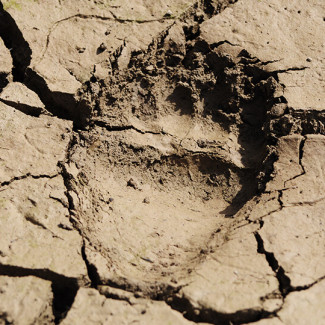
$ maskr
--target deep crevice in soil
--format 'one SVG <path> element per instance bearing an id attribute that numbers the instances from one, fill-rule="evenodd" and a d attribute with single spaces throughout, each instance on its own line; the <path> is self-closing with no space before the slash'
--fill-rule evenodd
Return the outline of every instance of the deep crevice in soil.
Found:
<path id="1" fill-rule="evenodd" d="M 11 54 L 13 62 L 13 68 L 12 70 L 13 80 L 25 84 L 28 88 L 36 93 L 44 104 L 47 111 L 48 111 L 55 116 L 64 119 L 74 120 L 77 125 L 82 125 L 85 123 L 84 119 L 90 113 L 83 110 L 84 106 L 82 103 L 77 103 L 77 102 L 73 95 L 62 92 L 55 92 L 50 90 L 44 78 L 30 67 L 32 54 L 32 51 L 28 43 L 25 39 L 17 24 L 10 14 L 4 10 L 1 1 L 0 4 L 0 36 L 3 40 L 5 45 L 9 50 Z M 26 110 L 22 109 L 23 112 L 32 115 L 28 109 Z M 2 81 L 0 87 L 4 87 L 7 83 Z"/>
<path id="2" fill-rule="evenodd" d="M 23 35 L 20 30 L 15 21 L 8 12 L 5 11 L 1 2 L 0 3 L 0 36 L 3 40 L 5 45 L 9 50 L 11 54 L 13 62 L 13 68 L 12 73 L 14 81 L 18 81 L 23 82 L 25 75 L 26 68 L 30 65 L 32 52 L 27 41 L 24 39 Z"/>
<path id="3" fill-rule="evenodd" d="M 77 279 L 65 277 L 50 270 L 46 269 L 32 269 L 16 266 L 0 264 L 0 275 L 3 275 L 11 277 L 21 277 L 34 276 L 38 278 L 52 282 L 53 301 L 52 303 L 53 313 L 55 317 L 55 323 L 58 324 L 62 318 L 64 318 L 67 313 L 71 307 L 79 287 Z"/>
<path id="4" fill-rule="evenodd" d="M 280 266 L 278 262 L 273 253 L 266 251 L 264 247 L 264 242 L 262 238 L 258 232 L 254 233 L 257 243 L 258 247 L 257 252 L 264 255 L 269 265 L 275 274 L 277 279 L 278 279 L 279 285 L 279 290 L 284 298 L 292 288 L 290 279 L 285 273 L 285 271 L 282 266 Z"/>
<path id="5" fill-rule="evenodd" d="M 0 94 L 2 91 L 7 85 L 9 83 L 8 78 L 8 74 L 4 72 L 0 72 Z"/>
<path id="6" fill-rule="evenodd" d="M 84 239 L 82 249 L 81 251 L 82 257 L 86 265 L 88 276 L 91 282 L 91 287 L 96 288 L 100 283 L 100 278 L 98 274 L 97 270 L 95 266 L 89 262 L 86 253 L 86 244 Z"/>
<path id="7" fill-rule="evenodd" d="M 0 102 L 2 102 L 7 105 L 12 107 L 28 115 L 35 117 L 39 117 L 42 111 L 42 108 L 38 107 L 35 107 L 24 104 L 17 102 L 7 100 L 3 99 L 0 99 Z"/>
<path id="8" fill-rule="evenodd" d="M 214 310 L 202 307 L 198 309 L 196 308 L 186 299 L 183 297 L 175 296 L 167 299 L 166 303 L 171 306 L 171 308 L 177 311 L 181 312 L 184 317 L 189 320 L 197 323 L 202 322 L 218 325 L 227 325 L 232 324 L 237 325 L 247 323 L 255 322 L 261 319 L 269 317 L 273 314 L 261 309 L 254 309 L 238 310 L 237 312 L 230 314 L 221 313 Z"/>

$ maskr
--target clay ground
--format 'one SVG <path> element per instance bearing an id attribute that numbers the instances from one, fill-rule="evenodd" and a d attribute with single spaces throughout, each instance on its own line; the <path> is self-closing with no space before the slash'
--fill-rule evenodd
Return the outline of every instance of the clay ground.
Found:
<path id="1" fill-rule="evenodd" d="M 246 324 L 269 325 L 325 324 L 325 34 L 325 4 L 323 0 L 157 0 L 1 0 L 0 5 L 0 324 L 174 324 Z"/>

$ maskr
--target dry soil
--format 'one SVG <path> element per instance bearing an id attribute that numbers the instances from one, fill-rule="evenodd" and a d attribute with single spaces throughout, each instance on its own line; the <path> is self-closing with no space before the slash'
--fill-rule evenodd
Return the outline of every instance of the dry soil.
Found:
<path id="1" fill-rule="evenodd" d="M 126 0 L 1 0 L 0 5 L 0 324 L 60 324 L 64 325 L 97 324 L 246 324 L 269 325 L 325 324 L 325 34 L 325 4 L 323 0 Z"/>

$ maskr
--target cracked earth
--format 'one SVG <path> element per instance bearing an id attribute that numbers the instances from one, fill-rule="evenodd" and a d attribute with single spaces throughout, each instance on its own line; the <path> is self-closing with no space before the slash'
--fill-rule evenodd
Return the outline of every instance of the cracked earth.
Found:
<path id="1" fill-rule="evenodd" d="M 170 1 L 129 0 L 45 1 L 1 0 L 0 8 L 0 324 L 222 324 L 264 324 L 325 324 L 325 122 L 325 5 L 322 0 L 237 0 L 184 0 Z"/>

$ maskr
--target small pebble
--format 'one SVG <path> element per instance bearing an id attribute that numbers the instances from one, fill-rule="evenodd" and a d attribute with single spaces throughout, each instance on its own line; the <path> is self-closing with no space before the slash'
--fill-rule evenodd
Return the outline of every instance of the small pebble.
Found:
<path id="1" fill-rule="evenodd" d="M 173 11 L 169 10 L 165 13 L 164 17 L 171 17 L 172 16 L 172 12 Z"/>
<path id="2" fill-rule="evenodd" d="M 200 315 L 200 310 L 198 309 L 194 309 L 194 313 L 196 316 Z"/>
<path id="3" fill-rule="evenodd" d="M 312 58 L 309 57 L 305 60 L 308 62 L 312 62 Z"/>
<path id="4" fill-rule="evenodd" d="M 152 65 L 150 65 L 146 67 L 146 71 L 148 72 L 152 72 L 154 70 L 154 66 Z"/>
<path id="5" fill-rule="evenodd" d="M 287 105 L 283 103 L 279 103 L 281 104 L 277 104 L 272 107 L 270 111 L 270 115 L 274 117 L 278 117 L 283 115 L 285 113 L 287 106 Z"/>
<path id="6" fill-rule="evenodd" d="M 133 187 L 134 189 L 138 189 L 138 185 L 136 181 L 132 178 L 130 178 L 127 183 L 127 186 Z"/>
<path id="7" fill-rule="evenodd" d="M 150 201 L 149 197 L 145 197 L 143 201 L 143 203 L 148 204 L 150 203 Z"/>
<path id="8" fill-rule="evenodd" d="M 72 231 L 73 229 L 73 227 L 69 225 L 61 223 L 57 226 L 60 228 L 65 230 Z"/>
<path id="9" fill-rule="evenodd" d="M 79 53 L 84 53 L 86 49 L 85 47 L 78 47 L 77 45 L 76 49 L 78 52 Z"/>
<path id="10" fill-rule="evenodd" d="M 103 43 L 101 43 L 97 50 L 97 54 L 99 54 L 103 52 L 107 49 L 107 46 Z"/>

